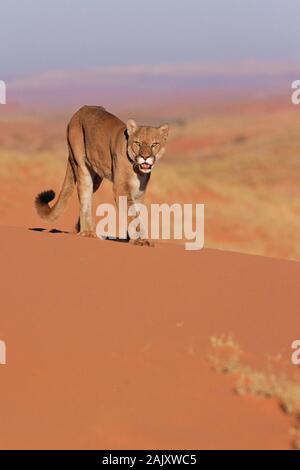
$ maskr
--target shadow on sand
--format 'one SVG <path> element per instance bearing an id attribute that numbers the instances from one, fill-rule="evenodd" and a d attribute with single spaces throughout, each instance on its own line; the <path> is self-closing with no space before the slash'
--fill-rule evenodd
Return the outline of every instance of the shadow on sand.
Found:
<path id="1" fill-rule="evenodd" d="M 50 229 L 50 230 L 45 228 L 39 227 L 32 227 L 27 230 L 41 232 L 44 232 L 54 234 L 71 234 L 75 235 L 79 234 L 76 232 L 66 231 L 54 228 Z M 125 239 L 113 237 L 106 237 L 101 240 L 110 241 L 121 243 L 129 243 L 130 240 L 128 236 L 126 239 Z"/>

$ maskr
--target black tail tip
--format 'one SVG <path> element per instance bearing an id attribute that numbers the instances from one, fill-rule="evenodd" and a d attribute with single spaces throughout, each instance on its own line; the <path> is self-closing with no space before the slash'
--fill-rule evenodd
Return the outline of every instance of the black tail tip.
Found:
<path id="1" fill-rule="evenodd" d="M 55 197 L 55 192 L 52 190 L 48 190 L 40 193 L 36 198 L 36 203 L 45 204 L 47 204 L 52 201 Z"/>

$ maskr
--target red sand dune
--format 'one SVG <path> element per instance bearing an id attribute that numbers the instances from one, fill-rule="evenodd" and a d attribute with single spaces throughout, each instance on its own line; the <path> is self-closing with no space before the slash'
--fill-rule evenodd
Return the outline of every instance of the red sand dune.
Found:
<path id="1" fill-rule="evenodd" d="M 249 353 L 262 354 L 284 352 L 288 354 L 291 342 L 299 336 L 299 285 L 300 263 L 208 250 L 189 252 L 177 245 L 158 245 L 153 249 L 137 247 L 112 242 L 84 239 L 71 234 L 36 232 L 20 228 L 0 228 L 2 274 L 0 336 L 7 343 L 7 365 L 0 366 L 0 445 L 1 449 L 22 448 L 118 448 L 281 449 L 290 448 L 289 428 L 292 420 L 281 412 L 276 402 L 235 396 L 232 391 L 232 379 L 215 373 L 206 359 L 211 335 L 232 332 Z"/>

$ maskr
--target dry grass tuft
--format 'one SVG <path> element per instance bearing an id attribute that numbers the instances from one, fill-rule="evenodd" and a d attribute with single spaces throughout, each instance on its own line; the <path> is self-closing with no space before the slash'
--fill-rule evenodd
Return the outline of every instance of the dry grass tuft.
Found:
<path id="1" fill-rule="evenodd" d="M 239 395 L 251 395 L 264 398 L 275 398 L 284 412 L 296 418 L 296 423 L 292 431 L 294 437 L 292 444 L 295 449 L 300 449 L 300 382 L 289 378 L 286 374 L 273 372 L 268 372 L 264 370 L 258 370 L 250 365 L 243 362 L 243 356 L 244 354 L 239 345 L 231 336 L 222 335 L 218 337 L 213 336 L 210 340 L 212 352 L 209 355 L 209 359 L 216 371 L 223 373 L 236 375 L 237 379 L 235 386 L 235 392 Z"/>

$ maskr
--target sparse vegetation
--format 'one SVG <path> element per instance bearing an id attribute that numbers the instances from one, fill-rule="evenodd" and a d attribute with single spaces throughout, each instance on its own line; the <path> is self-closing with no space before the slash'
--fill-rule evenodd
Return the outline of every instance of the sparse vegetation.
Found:
<path id="1" fill-rule="evenodd" d="M 210 340 L 212 352 L 209 355 L 209 359 L 215 370 L 218 372 L 229 374 L 234 374 L 236 378 L 235 391 L 237 394 L 242 396 L 248 394 L 259 397 L 276 399 L 284 412 L 296 418 L 296 424 L 292 431 L 293 435 L 293 447 L 300 450 L 300 380 L 291 379 L 285 374 L 274 371 L 259 370 L 243 361 L 244 354 L 237 342 L 230 336 L 222 335 L 219 337 L 212 337 Z"/>

